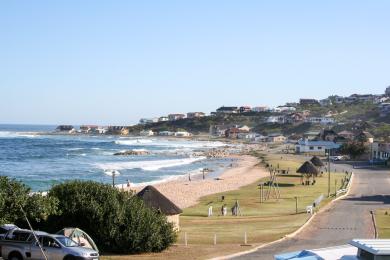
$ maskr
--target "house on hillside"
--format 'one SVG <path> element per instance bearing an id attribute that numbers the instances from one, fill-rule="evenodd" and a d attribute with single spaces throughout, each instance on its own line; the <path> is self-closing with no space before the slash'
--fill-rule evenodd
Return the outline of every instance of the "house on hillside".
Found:
<path id="1" fill-rule="evenodd" d="M 139 124 L 143 125 L 155 123 L 159 121 L 158 118 L 142 118 L 139 120 Z"/>
<path id="2" fill-rule="evenodd" d="M 227 106 L 223 106 L 219 108 L 216 111 L 217 114 L 235 114 L 239 113 L 239 108 L 235 106 L 231 106 L 225 107 Z"/>
<path id="3" fill-rule="evenodd" d="M 383 103 L 379 104 L 378 109 L 379 107 L 380 117 L 385 117 L 390 114 L 390 103 L 386 102 L 387 103 Z"/>
<path id="4" fill-rule="evenodd" d="M 287 122 L 286 117 L 284 116 L 271 116 L 267 118 L 266 121 L 268 123 L 284 124 Z"/>
<path id="5" fill-rule="evenodd" d="M 314 105 L 319 105 L 319 104 L 318 100 L 314 99 L 309 99 L 301 98 L 299 103 L 301 103 L 299 104 L 303 106 Z"/>
<path id="6" fill-rule="evenodd" d="M 338 136 L 339 136 L 343 137 L 348 140 L 353 140 L 355 136 L 355 134 L 354 133 L 350 131 L 345 130 L 340 132 L 339 131 Z"/>
<path id="7" fill-rule="evenodd" d="M 252 111 L 250 106 L 242 106 L 239 108 L 239 112 L 242 113 L 247 113 Z"/>
<path id="8" fill-rule="evenodd" d="M 202 112 L 188 112 L 187 114 L 187 118 L 191 119 L 196 118 L 200 118 L 205 116 L 206 114 Z"/>
<path id="9" fill-rule="evenodd" d="M 285 142 L 287 138 L 281 134 L 277 133 L 273 134 L 268 135 L 266 141 L 272 143 L 281 143 Z"/>
<path id="10" fill-rule="evenodd" d="M 169 121 L 169 118 L 166 116 L 162 116 L 158 118 L 158 122 L 165 122 Z"/>
<path id="11" fill-rule="evenodd" d="M 175 121 L 183 119 L 185 119 L 186 115 L 182 114 L 169 114 L 168 117 L 169 121 Z"/>
<path id="12" fill-rule="evenodd" d="M 178 230 L 180 229 L 179 217 L 182 212 L 182 210 L 170 200 L 156 189 L 155 187 L 151 186 L 147 186 L 136 195 L 144 202 L 144 204 L 148 207 L 153 209 L 166 216 L 168 222 L 172 223 L 175 229 Z"/>
<path id="13" fill-rule="evenodd" d="M 269 107 L 265 106 L 256 106 L 258 107 L 253 107 L 252 110 L 254 112 L 268 112 L 270 110 Z"/>
<path id="14" fill-rule="evenodd" d="M 314 124 L 320 124 L 324 125 L 331 124 L 335 123 L 335 119 L 330 117 L 309 117 L 305 119 L 305 122 L 308 122 Z"/>
<path id="15" fill-rule="evenodd" d="M 330 99 L 328 98 L 324 99 L 319 100 L 319 104 L 322 106 L 326 106 L 324 107 L 332 105 L 332 103 Z"/>
<path id="16" fill-rule="evenodd" d="M 340 145 L 335 143 L 331 141 L 310 141 L 306 139 L 300 139 L 296 145 L 296 146 L 295 150 L 297 154 L 306 153 L 313 154 L 324 155 L 329 152 L 330 152 L 330 156 L 331 155 L 335 154 L 336 150 L 340 148 Z"/>

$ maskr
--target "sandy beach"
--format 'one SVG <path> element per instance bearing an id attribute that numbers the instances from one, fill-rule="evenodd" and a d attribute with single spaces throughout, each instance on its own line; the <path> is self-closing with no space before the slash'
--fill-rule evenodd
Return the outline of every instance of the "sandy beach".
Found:
<path id="1" fill-rule="evenodd" d="M 269 174 L 264 168 L 258 165 L 260 161 L 255 157 L 247 155 L 238 155 L 230 157 L 232 158 L 238 159 L 232 168 L 227 168 L 217 179 L 207 178 L 205 180 L 200 179 L 189 181 L 188 178 L 182 178 L 177 180 L 161 183 L 154 185 L 157 189 L 181 208 L 186 208 L 196 204 L 199 198 L 208 195 L 237 189 L 242 186 L 250 184 L 261 178 L 268 176 Z M 143 188 L 141 187 L 137 187 L 137 192 Z"/>

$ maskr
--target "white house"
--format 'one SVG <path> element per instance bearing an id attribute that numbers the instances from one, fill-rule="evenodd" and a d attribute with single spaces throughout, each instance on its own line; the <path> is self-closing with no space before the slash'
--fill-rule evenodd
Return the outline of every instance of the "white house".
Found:
<path id="1" fill-rule="evenodd" d="M 331 151 L 331 155 L 333 151 L 340 148 L 340 145 L 330 141 L 310 141 L 306 139 L 304 140 L 300 139 L 298 142 L 295 150 L 297 154 L 304 153 L 311 153 L 316 154 L 325 155 L 325 153 Z"/>
<path id="2" fill-rule="evenodd" d="M 192 134 L 188 132 L 184 131 L 177 131 L 179 132 L 175 132 L 174 135 L 177 137 L 188 137 L 192 136 Z"/>
<path id="3" fill-rule="evenodd" d="M 305 122 L 308 122 L 316 124 L 325 124 L 323 125 L 331 124 L 335 123 L 335 119 L 330 117 L 309 117 L 305 119 Z"/>
<path id="4" fill-rule="evenodd" d="M 265 112 L 269 111 L 269 107 L 265 106 L 256 106 L 258 107 L 253 107 L 252 110 L 254 112 Z"/>
<path id="5" fill-rule="evenodd" d="M 158 121 L 159 122 L 164 122 L 169 121 L 169 118 L 165 116 L 163 116 L 159 118 Z"/>
<path id="6" fill-rule="evenodd" d="M 140 132 L 140 135 L 143 136 L 153 136 L 154 134 L 155 133 L 151 130 L 144 130 Z"/>
<path id="7" fill-rule="evenodd" d="M 141 118 L 139 122 L 139 124 L 141 124 L 142 125 L 155 123 L 159 121 L 158 118 Z"/>
<path id="8" fill-rule="evenodd" d="M 176 134 L 174 132 L 168 131 L 160 131 L 159 134 L 161 136 L 173 136 Z"/>
<path id="9" fill-rule="evenodd" d="M 108 131 L 108 127 L 98 127 L 97 130 L 98 133 L 101 134 L 106 134 Z"/>
<path id="10" fill-rule="evenodd" d="M 266 122 L 269 123 L 277 123 L 282 124 L 286 123 L 286 119 L 285 116 L 271 116 L 267 118 Z"/>

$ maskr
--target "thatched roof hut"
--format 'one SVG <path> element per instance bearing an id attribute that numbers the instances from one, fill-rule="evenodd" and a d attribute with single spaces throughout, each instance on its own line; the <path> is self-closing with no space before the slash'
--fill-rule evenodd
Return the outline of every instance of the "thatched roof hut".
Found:
<path id="1" fill-rule="evenodd" d="M 146 206 L 155 209 L 159 211 L 163 214 L 167 216 L 167 221 L 173 223 L 176 229 L 179 229 L 179 216 L 183 211 L 170 200 L 161 193 L 153 186 L 147 186 L 136 195 L 142 199 Z"/>
<path id="2" fill-rule="evenodd" d="M 319 172 L 318 171 L 316 167 L 310 161 L 306 161 L 306 162 L 302 164 L 302 165 L 297 171 L 297 173 L 300 173 L 306 175 L 318 175 Z"/>
<path id="3" fill-rule="evenodd" d="M 321 167 L 325 166 L 321 159 L 316 156 L 312 157 L 314 158 L 311 158 L 310 162 L 315 166 L 317 167 Z"/>

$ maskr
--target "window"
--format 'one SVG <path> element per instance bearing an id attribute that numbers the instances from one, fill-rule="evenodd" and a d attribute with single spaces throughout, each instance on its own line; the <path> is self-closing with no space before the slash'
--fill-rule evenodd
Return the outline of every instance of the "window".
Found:
<path id="1" fill-rule="evenodd" d="M 310 150 L 314 150 L 314 147 L 312 146 L 309 147 Z"/>
<path id="2" fill-rule="evenodd" d="M 28 232 L 20 231 L 16 231 L 12 233 L 7 236 L 7 240 L 20 241 L 27 241 L 30 236 L 30 233 Z"/>
<path id="3" fill-rule="evenodd" d="M 56 241 L 52 238 L 50 237 L 44 236 L 40 238 L 40 241 L 43 247 L 49 247 L 58 248 L 60 247 L 57 241 Z"/>
<path id="4" fill-rule="evenodd" d="M 322 150 L 323 147 L 319 146 L 318 145 L 318 150 Z"/>

